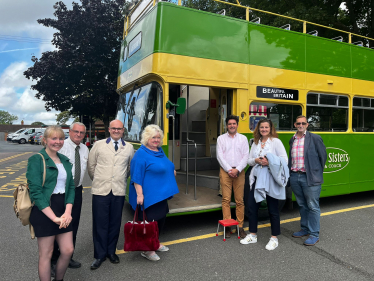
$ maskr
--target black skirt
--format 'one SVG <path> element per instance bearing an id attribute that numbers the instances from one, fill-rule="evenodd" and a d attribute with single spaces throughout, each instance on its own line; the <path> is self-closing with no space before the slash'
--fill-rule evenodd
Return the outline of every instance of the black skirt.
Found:
<path id="1" fill-rule="evenodd" d="M 36 237 L 44 237 L 53 236 L 71 231 L 73 230 L 71 223 L 67 228 L 63 228 L 59 229 L 59 225 L 58 225 L 47 217 L 37 206 L 33 206 L 30 216 L 30 222 L 34 229 Z M 51 208 L 56 216 L 60 217 L 64 214 L 65 210 L 65 194 L 52 194 L 50 201 L 51 205 Z"/>

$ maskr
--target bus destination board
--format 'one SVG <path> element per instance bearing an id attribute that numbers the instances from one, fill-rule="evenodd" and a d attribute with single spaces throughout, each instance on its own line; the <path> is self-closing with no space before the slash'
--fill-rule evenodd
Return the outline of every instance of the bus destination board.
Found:
<path id="1" fill-rule="evenodd" d="M 257 86 L 256 95 L 260 98 L 278 99 L 285 100 L 297 100 L 299 99 L 298 94 L 299 96 L 298 90 L 296 90 L 277 88 L 267 87 Z"/>

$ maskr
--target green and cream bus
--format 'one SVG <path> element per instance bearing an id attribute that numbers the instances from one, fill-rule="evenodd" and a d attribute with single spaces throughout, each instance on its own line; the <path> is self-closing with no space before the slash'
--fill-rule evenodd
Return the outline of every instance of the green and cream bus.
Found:
<path id="1" fill-rule="evenodd" d="M 158 124 L 164 130 L 163 150 L 175 164 L 180 192 L 170 203 L 170 215 L 201 212 L 220 209 L 219 184 L 218 178 L 219 168 L 215 153 L 217 137 L 225 132 L 225 117 L 230 114 L 240 116 L 238 131 L 251 139 L 253 130 L 259 119 L 267 117 L 275 123 L 280 138 L 288 151 L 288 142 L 295 132 L 293 125 L 296 115 L 306 115 L 310 124 L 309 130 L 321 135 L 327 148 L 328 159 L 324 171 L 325 182 L 322 187 L 322 197 L 374 190 L 374 152 L 370 149 L 374 138 L 374 50 L 351 43 L 358 35 L 340 31 L 350 38 L 345 42 L 314 36 L 306 33 L 314 24 L 303 21 L 303 31 L 299 32 L 260 24 L 249 21 L 249 7 L 228 3 L 246 10 L 247 20 L 243 20 L 184 7 L 173 3 L 144 0 L 136 5 L 126 20 L 119 67 L 117 91 L 119 95 L 117 118 L 123 121 L 125 126 L 124 138 L 136 147 L 140 145 L 140 134 L 147 124 Z M 184 97 L 188 104 L 184 114 L 178 114 L 175 105 Z"/>

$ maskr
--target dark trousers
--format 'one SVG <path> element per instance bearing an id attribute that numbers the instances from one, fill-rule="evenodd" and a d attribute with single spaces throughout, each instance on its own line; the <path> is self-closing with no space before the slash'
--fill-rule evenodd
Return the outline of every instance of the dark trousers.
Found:
<path id="1" fill-rule="evenodd" d="M 125 197 L 126 196 L 114 196 L 111 191 L 107 196 L 93 195 L 92 198 L 92 204 L 93 226 L 94 257 L 96 259 L 102 259 L 111 254 L 115 254 L 117 244 L 119 236 L 121 224 L 122 213 Z"/>
<path id="2" fill-rule="evenodd" d="M 73 236 L 73 243 L 75 249 L 77 233 L 79 226 L 80 219 L 82 206 L 82 193 L 83 189 L 82 185 L 75 188 L 75 197 L 73 206 L 72 211 L 72 218 Z M 56 241 L 55 239 L 54 246 L 51 262 L 55 265 L 57 261 L 60 254 L 58 245 Z"/>
<path id="3" fill-rule="evenodd" d="M 248 204 L 247 208 L 249 217 L 248 216 L 249 222 L 249 233 L 257 233 L 258 225 L 258 211 L 262 202 L 256 203 L 254 196 L 255 183 L 253 185 L 249 194 L 247 204 Z M 276 236 L 280 235 L 280 217 L 278 207 L 278 199 L 273 198 L 267 195 L 266 198 L 269 215 L 270 219 L 271 227 L 271 235 Z"/>

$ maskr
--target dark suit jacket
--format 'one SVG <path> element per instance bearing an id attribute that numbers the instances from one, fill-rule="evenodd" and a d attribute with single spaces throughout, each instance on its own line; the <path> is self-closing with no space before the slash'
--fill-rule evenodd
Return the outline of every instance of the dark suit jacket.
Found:
<path id="1" fill-rule="evenodd" d="M 321 137 L 317 134 L 313 134 L 307 131 L 306 133 L 304 145 L 304 161 L 306 172 L 307 178 L 307 182 L 309 186 L 320 185 L 323 183 L 323 172 L 324 168 L 327 158 L 326 148 Z M 292 164 L 291 153 L 292 147 L 294 140 L 293 136 L 289 142 L 290 147 L 289 154 L 289 158 L 288 165 L 291 170 Z"/>

